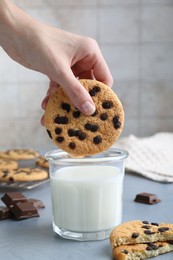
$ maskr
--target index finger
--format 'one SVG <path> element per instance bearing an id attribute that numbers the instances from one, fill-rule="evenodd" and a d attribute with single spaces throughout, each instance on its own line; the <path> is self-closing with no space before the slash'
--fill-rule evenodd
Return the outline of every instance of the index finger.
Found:
<path id="1" fill-rule="evenodd" d="M 93 72 L 94 76 L 96 79 L 97 80 L 102 82 L 111 87 L 112 87 L 113 83 L 113 78 L 107 64 L 102 55 L 101 53 L 102 52 L 98 53 L 98 58 L 97 56 L 96 62 L 93 67 Z"/>

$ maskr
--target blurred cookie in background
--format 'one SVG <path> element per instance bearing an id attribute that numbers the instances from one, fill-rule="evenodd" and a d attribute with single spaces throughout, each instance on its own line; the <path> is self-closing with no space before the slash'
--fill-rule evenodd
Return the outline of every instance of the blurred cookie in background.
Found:
<path id="1" fill-rule="evenodd" d="M 18 167 L 18 165 L 17 161 L 9 159 L 0 159 L 0 170 L 15 169 L 19 168 Z"/>
<path id="2" fill-rule="evenodd" d="M 0 153 L 0 158 L 4 159 L 19 160 L 23 160 L 32 159 L 36 158 L 40 156 L 40 153 L 39 152 L 32 149 L 8 149 L 10 150 L 2 151 Z"/>
<path id="3" fill-rule="evenodd" d="M 48 169 L 49 168 L 49 164 L 47 160 L 42 156 L 39 156 L 36 161 L 36 166 L 40 166 L 39 167 Z"/>

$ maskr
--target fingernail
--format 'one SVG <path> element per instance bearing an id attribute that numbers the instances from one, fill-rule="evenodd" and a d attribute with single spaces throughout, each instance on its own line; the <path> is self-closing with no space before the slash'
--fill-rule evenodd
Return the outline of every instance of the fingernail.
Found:
<path id="1" fill-rule="evenodd" d="M 82 112 L 86 115 L 92 115 L 95 111 L 95 106 L 91 103 L 89 101 L 85 101 L 82 105 L 81 108 Z"/>

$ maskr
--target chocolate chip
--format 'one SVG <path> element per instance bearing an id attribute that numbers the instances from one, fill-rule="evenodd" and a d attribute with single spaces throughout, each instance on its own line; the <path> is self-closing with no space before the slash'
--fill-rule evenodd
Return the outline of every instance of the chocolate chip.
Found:
<path id="1" fill-rule="evenodd" d="M 26 175 L 31 175 L 32 172 L 30 171 L 31 172 L 26 172 Z"/>
<path id="2" fill-rule="evenodd" d="M 73 129 L 69 129 L 68 131 L 68 135 L 71 136 L 69 137 L 76 136 L 76 131 Z"/>
<path id="3" fill-rule="evenodd" d="M 156 234 L 154 233 L 156 232 L 152 232 L 151 230 L 144 230 L 144 233 L 148 235 Z"/>
<path id="4" fill-rule="evenodd" d="M 113 119 L 113 124 L 115 129 L 117 129 L 121 127 L 121 123 L 118 116 L 114 116 Z"/>
<path id="5" fill-rule="evenodd" d="M 55 129 L 55 133 L 57 134 L 61 134 L 62 133 L 62 129 L 58 127 Z"/>
<path id="6" fill-rule="evenodd" d="M 95 96 L 96 94 L 95 90 L 93 89 L 92 88 L 89 92 L 90 96 Z"/>
<path id="7" fill-rule="evenodd" d="M 78 140 L 84 140 L 86 138 L 86 134 L 80 130 L 69 129 L 68 132 L 68 134 L 71 138 L 72 136 L 76 136 L 80 139 Z"/>
<path id="8" fill-rule="evenodd" d="M 153 223 L 152 221 L 151 225 L 159 226 L 159 224 L 157 223 Z"/>
<path id="9" fill-rule="evenodd" d="M 143 224 L 149 224 L 149 222 L 147 221 L 142 221 Z"/>
<path id="10" fill-rule="evenodd" d="M 169 228 L 167 227 L 160 227 L 162 228 L 158 228 L 159 233 L 160 232 L 164 232 L 169 230 Z"/>
<path id="11" fill-rule="evenodd" d="M 105 113 L 103 113 L 100 115 L 100 119 L 103 121 L 105 121 L 108 117 L 109 116 Z"/>
<path id="12" fill-rule="evenodd" d="M 95 136 L 93 139 L 93 142 L 96 144 L 98 144 L 102 142 L 102 140 L 101 136 L 97 135 L 99 136 Z"/>
<path id="13" fill-rule="evenodd" d="M 64 137 L 60 136 L 56 138 L 56 141 L 60 143 L 62 143 L 64 141 Z"/>
<path id="14" fill-rule="evenodd" d="M 123 252 L 121 253 L 128 254 L 128 250 L 124 249 L 120 251 Z"/>
<path id="15" fill-rule="evenodd" d="M 71 106 L 67 103 L 62 103 L 61 106 L 62 109 L 66 111 L 68 112 L 66 113 L 69 113 L 71 108 L 69 107 Z"/>
<path id="16" fill-rule="evenodd" d="M 2 178 L 4 178 L 8 176 L 9 175 L 9 171 L 7 170 L 2 170 L 3 174 Z"/>
<path id="17" fill-rule="evenodd" d="M 147 251 L 156 250 L 158 249 L 158 246 L 155 244 L 151 242 L 149 243 L 148 244 L 148 245 L 146 249 Z"/>
<path id="18" fill-rule="evenodd" d="M 99 128 L 98 125 L 92 125 L 90 131 L 92 132 L 96 132 L 98 129 Z"/>
<path id="19" fill-rule="evenodd" d="M 83 132 L 79 130 L 76 131 L 76 136 L 78 136 L 79 140 L 84 140 L 86 138 L 86 134 Z"/>
<path id="20" fill-rule="evenodd" d="M 91 125 L 90 123 L 86 123 L 85 126 L 85 127 L 88 131 L 89 129 L 90 131 Z"/>
<path id="21" fill-rule="evenodd" d="M 91 96 L 95 96 L 99 91 L 101 91 L 100 87 L 98 86 L 94 86 L 89 92 L 89 93 Z"/>
<path id="22" fill-rule="evenodd" d="M 65 116 L 58 116 L 54 119 L 54 123 L 61 124 L 67 124 L 68 122 L 68 118 Z"/>
<path id="23" fill-rule="evenodd" d="M 86 123 L 85 126 L 86 129 L 92 132 L 96 132 L 98 129 L 99 128 L 98 125 L 94 124 Z"/>
<path id="24" fill-rule="evenodd" d="M 139 235 L 139 233 L 133 233 L 131 237 L 133 238 L 137 238 Z"/>
<path id="25" fill-rule="evenodd" d="M 81 114 L 82 113 L 78 110 L 77 110 L 73 112 L 73 117 L 75 118 L 79 118 Z"/>
<path id="26" fill-rule="evenodd" d="M 105 109 L 110 109 L 113 105 L 114 104 L 110 101 L 105 101 L 102 103 L 102 107 Z"/>
<path id="27" fill-rule="evenodd" d="M 96 93 L 100 92 L 101 90 L 102 89 L 98 86 L 94 86 L 93 89 Z"/>
<path id="28" fill-rule="evenodd" d="M 150 226 L 146 225 L 144 225 L 140 228 L 149 229 L 150 229 Z"/>
<path id="29" fill-rule="evenodd" d="M 76 148 L 76 144 L 74 142 L 70 142 L 72 143 L 69 143 L 69 147 L 72 149 L 75 149 Z"/>
<path id="30" fill-rule="evenodd" d="M 51 132 L 47 129 L 48 136 L 52 139 L 52 137 Z"/>

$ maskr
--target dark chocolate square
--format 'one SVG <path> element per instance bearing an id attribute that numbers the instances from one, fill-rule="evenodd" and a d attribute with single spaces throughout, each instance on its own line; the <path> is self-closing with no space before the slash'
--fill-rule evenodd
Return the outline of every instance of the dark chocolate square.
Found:
<path id="1" fill-rule="evenodd" d="M 7 207 L 3 206 L 0 206 L 0 220 L 6 219 L 10 217 L 11 216 L 11 212 L 10 211 Z"/>
<path id="2" fill-rule="evenodd" d="M 37 210 L 31 203 L 27 201 L 28 202 L 19 202 L 15 204 L 15 205 L 10 208 L 11 211 L 17 219 L 22 219 L 35 217 L 39 217 L 39 214 Z"/>
<path id="3" fill-rule="evenodd" d="M 1 199 L 8 208 L 9 208 L 15 204 L 19 202 L 23 202 L 27 201 L 27 198 L 20 192 L 7 192 L 9 193 L 5 193 L 3 197 L 1 197 Z"/>
<path id="4" fill-rule="evenodd" d="M 135 198 L 135 202 L 143 203 L 148 204 L 155 204 L 161 201 L 160 200 L 160 199 L 154 194 L 143 192 L 144 193 L 137 194 Z"/>

